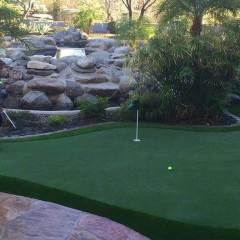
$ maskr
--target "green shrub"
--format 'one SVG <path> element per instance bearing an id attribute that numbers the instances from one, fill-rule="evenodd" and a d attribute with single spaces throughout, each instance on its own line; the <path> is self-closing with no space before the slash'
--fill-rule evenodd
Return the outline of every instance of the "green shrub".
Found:
<path id="1" fill-rule="evenodd" d="M 176 105 L 174 109 L 174 116 L 175 120 L 191 120 L 202 121 L 215 120 L 221 115 L 224 105 L 226 97 L 232 87 L 234 82 L 238 79 L 238 69 L 240 61 L 240 53 L 239 49 L 233 41 L 233 32 L 228 28 L 223 26 L 218 32 L 215 28 L 210 28 L 197 38 L 192 38 L 189 30 L 188 21 L 181 20 L 181 22 L 177 21 L 169 23 L 160 28 L 155 38 L 151 39 L 148 45 L 141 48 L 133 61 L 134 67 L 140 70 L 137 79 L 137 89 L 140 95 L 148 93 L 157 93 L 162 98 L 165 94 L 165 89 L 169 89 L 173 94 L 175 100 L 173 101 Z"/>
<path id="2" fill-rule="evenodd" d="M 139 115 L 140 119 L 144 121 L 155 122 L 174 120 L 174 114 L 176 110 L 175 108 L 176 104 L 176 100 L 174 95 L 172 91 L 170 90 L 164 90 L 166 91 L 162 91 L 162 94 L 156 93 L 147 93 L 142 95 L 138 97 L 139 103 Z M 121 119 L 124 120 L 134 120 L 136 117 L 134 111 L 129 111 L 128 108 L 129 104 L 131 101 L 131 99 L 127 101 L 121 106 Z"/>
<path id="3" fill-rule="evenodd" d="M 116 23 L 116 38 L 119 40 L 125 40 L 129 42 L 132 47 L 136 47 L 137 41 L 142 41 L 150 39 L 150 37 L 154 35 L 154 28 L 146 19 L 134 20 L 124 19 Z"/>
<path id="4" fill-rule="evenodd" d="M 116 34 L 116 21 L 112 21 L 108 23 L 108 29 L 111 34 Z"/>
<path id="5" fill-rule="evenodd" d="M 67 117 L 62 115 L 53 115 L 48 117 L 48 122 L 50 126 L 56 127 L 60 127 L 66 124 L 68 121 Z"/>
<path id="6" fill-rule="evenodd" d="M 107 104 L 108 102 L 106 98 L 98 97 L 97 98 L 96 102 L 91 102 L 86 100 L 78 103 L 78 108 L 83 112 L 84 116 L 85 117 L 90 119 L 95 118 L 99 119 L 104 117 L 105 113 L 105 108 L 106 110 Z"/>
<path id="7" fill-rule="evenodd" d="M 0 45 L 2 41 L 4 36 L 10 36 L 18 39 L 27 34 L 28 32 L 26 29 L 22 28 L 23 19 L 20 13 L 16 7 L 12 4 L 9 4 L 8 1 L 2 0 L 0 0 Z"/>
<path id="8" fill-rule="evenodd" d="M 75 18 L 73 19 L 73 23 L 74 27 L 75 27 L 82 30 L 83 31 L 89 34 L 91 29 L 92 24 L 94 20 L 99 19 L 99 21 L 102 17 L 101 11 L 100 13 L 99 10 L 93 9 L 81 9 Z"/>

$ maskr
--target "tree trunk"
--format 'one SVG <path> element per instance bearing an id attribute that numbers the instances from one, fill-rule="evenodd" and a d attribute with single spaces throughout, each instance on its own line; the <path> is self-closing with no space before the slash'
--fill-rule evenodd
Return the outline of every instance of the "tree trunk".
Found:
<path id="1" fill-rule="evenodd" d="M 194 18 L 193 21 L 191 28 L 191 31 L 190 29 L 192 37 L 196 37 L 201 35 L 202 29 L 202 16 L 198 16 Z"/>
<path id="2" fill-rule="evenodd" d="M 145 12 L 145 8 L 142 8 L 140 12 L 139 19 L 139 20 L 143 19 Z"/>
<path id="3" fill-rule="evenodd" d="M 128 10 L 129 16 L 129 20 L 132 20 L 133 19 L 133 15 L 132 10 L 130 7 Z"/>

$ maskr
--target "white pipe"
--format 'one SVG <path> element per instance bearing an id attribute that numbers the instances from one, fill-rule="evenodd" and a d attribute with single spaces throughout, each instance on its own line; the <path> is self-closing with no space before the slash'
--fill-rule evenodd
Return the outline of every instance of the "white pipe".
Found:
<path id="1" fill-rule="evenodd" d="M 8 115 L 5 110 L 1 111 L 3 112 L 8 120 L 12 125 L 15 129 L 17 128 L 13 121 L 12 121 Z"/>

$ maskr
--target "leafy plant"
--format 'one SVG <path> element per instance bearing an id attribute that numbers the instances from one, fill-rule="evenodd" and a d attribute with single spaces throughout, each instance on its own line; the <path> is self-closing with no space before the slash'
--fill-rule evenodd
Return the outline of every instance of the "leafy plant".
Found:
<path id="1" fill-rule="evenodd" d="M 134 60 L 134 65 L 139 71 L 138 80 L 138 91 L 141 96 L 147 93 L 156 93 L 160 95 L 161 100 L 166 93 L 166 89 L 171 91 L 174 101 L 170 104 L 175 104 L 175 106 L 167 106 L 174 110 L 174 118 L 179 121 L 185 120 L 206 121 L 210 119 L 216 119 L 220 115 L 224 105 L 225 99 L 233 84 L 238 78 L 237 70 L 240 62 L 240 52 L 235 45 L 231 37 L 233 33 L 231 33 L 229 29 L 222 26 L 221 30 L 217 31 L 212 27 L 197 38 L 193 38 L 189 31 L 188 20 L 181 20 L 168 23 L 165 27 L 161 26 L 155 38 L 151 40 L 149 44 L 141 49 Z"/>
<path id="2" fill-rule="evenodd" d="M 42 22 L 37 22 L 31 21 L 33 22 L 28 22 L 25 24 L 25 28 L 26 28 L 32 33 L 37 33 L 43 35 L 48 33 L 51 29 L 51 28 L 48 23 Z"/>
<path id="3" fill-rule="evenodd" d="M 100 13 L 99 10 L 88 8 L 90 9 L 84 9 L 80 10 L 76 17 L 73 19 L 73 23 L 74 27 L 75 27 L 82 30 L 83 31 L 89 34 L 90 32 L 93 21 L 97 19 L 101 19 L 102 17 L 101 11 Z"/>
<path id="4" fill-rule="evenodd" d="M 91 102 L 86 100 L 79 103 L 78 107 L 83 113 L 85 117 L 90 119 L 93 118 L 98 118 L 96 119 L 103 118 L 104 116 L 106 107 L 108 102 L 106 98 L 98 97 L 97 98 L 96 102 Z"/>
<path id="5" fill-rule="evenodd" d="M 9 4 L 4 0 L 0 0 L 0 45 L 3 40 L 3 37 L 6 36 L 10 36 L 14 38 L 20 39 L 20 38 L 28 33 L 28 31 L 26 29 L 22 28 L 23 19 L 17 8 L 10 4 Z"/>
<path id="6" fill-rule="evenodd" d="M 150 37 L 154 35 L 154 29 L 152 26 L 146 19 L 142 18 L 143 19 L 135 20 L 123 19 L 120 21 L 116 23 L 116 38 L 119 40 L 125 40 L 129 42 L 132 47 L 136 47 L 136 44 L 138 40 L 142 40 L 141 41 L 150 39 Z"/>
<path id="7" fill-rule="evenodd" d="M 50 125 L 51 126 L 56 127 L 60 127 L 67 123 L 68 121 L 67 117 L 62 115 L 53 115 L 48 117 L 48 122 Z"/>
<path id="8" fill-rule="evenodd" d="M 187 16 L 191 21 L 190 31 L 192 36 L 198 36 L 201 34 L 203 26 L 203 20 L 204 16 L 209 15 L 213 18 L 220 20 L 224 19 L 224 15 L 231 13 L 236 14 L 240 7 L 240 0 L 233 0 L 229 1 L 223 0 L 163 0 L 159 8 L 159 12 L 162 16 L 162 20 L 165 22 L 183 16 Z"/>

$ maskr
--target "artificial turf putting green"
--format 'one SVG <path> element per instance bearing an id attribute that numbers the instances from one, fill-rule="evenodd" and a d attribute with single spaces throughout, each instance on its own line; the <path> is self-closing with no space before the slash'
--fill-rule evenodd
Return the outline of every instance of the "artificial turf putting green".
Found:
<path id="1" fill-rule="evenodd" d="M 0 146 L 0 191 L 10 192 L 52 201 L 65 205 L 96 213 L 113 219 L 131 227 L 153 239 L 162 240 L 225 240 L 240 239 L 240 129 L 219 130 L 209 131 L 205 129 L 181 130 L 164 128 L 153 125 L 148 125 L 140 130 L 142 141 L 138 143 L 131 142 L 134 135 L 134 129 L 132 125 L 109 125 L 79 130 L 78 131 L 23 141 L 1 141 Z M 169 165 L 173 166 L 174 171 L 168 171 Z"/>

